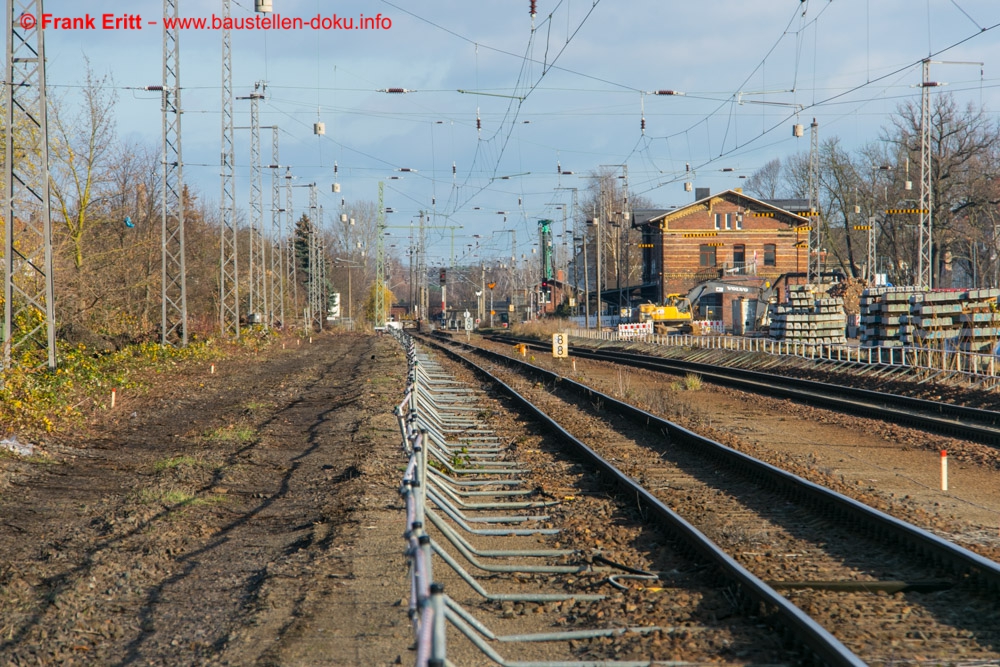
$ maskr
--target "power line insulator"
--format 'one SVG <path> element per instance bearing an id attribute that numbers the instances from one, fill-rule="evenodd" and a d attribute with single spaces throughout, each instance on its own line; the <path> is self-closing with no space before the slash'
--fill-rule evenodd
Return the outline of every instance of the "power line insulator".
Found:
<path id="1" fill-rule="evenodd" d="M 530 8 L 529 14 L 533 19 L 537 14 L 537 0 L 529 0 Z"/>
<path id="2" fill-rule="evenodd" d="M 646 128 L 646 119 L 642 116 L 640 125 L 642 133 L 644 133 Z"/>
<path id="3" fill-rule="evenodd" d="M 481 121 L 480 117 L 477 116 L 476 123 L 477 130 L 481 130 L 482 128 Z"/>

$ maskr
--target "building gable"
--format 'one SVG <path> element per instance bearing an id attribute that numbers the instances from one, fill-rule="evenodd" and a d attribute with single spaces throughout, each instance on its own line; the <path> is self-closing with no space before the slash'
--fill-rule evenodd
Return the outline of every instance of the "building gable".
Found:
<path id="1" fill-rule="evenodd" d="M 698 229 L 709 231 L 715 230 L 714 217 L 716 213 L 724 214 L 728 213 L 742 216 L 743 228 L 793 229 L 809 225 L 809 219 L 786 210 L 767 202 L 756 199 L 736 190 L 729 190 L 703 198 L 693 203 L 648 219 L 645 224 L 657 225 L 662 232 Z M 751 220 L 758 221 L 767 220 L 770 224 L 750 224 Z"/>

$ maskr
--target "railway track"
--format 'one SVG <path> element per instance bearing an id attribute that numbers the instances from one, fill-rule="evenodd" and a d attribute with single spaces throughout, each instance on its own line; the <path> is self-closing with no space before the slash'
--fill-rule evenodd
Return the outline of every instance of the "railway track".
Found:
<path id="1" fill-rule="evenodd" d="M 668 521 L 673 509 L 694 527 L 694 531 L 671 525 L 688 539 L 694 533 L 707 534 L 729 561 L 750 574 L 751 580 L 739 580 L 739 590 L 761 604 L 794 603 L 794 611 L 835 638 L 867 664 L 896 664 L 925 660 L 948 665 L 963 661 L 1000 661 L 1000 565 L 871 508 L 730 449 L 575 382 L 495 353 L 453 343 L 442 347 L 457 360 L 479 362 L 479 370 L 524 402 L 524 407 L 576 448 L 658 521 Z M 859 664 L 836 662 L 847 658 L 835 654 L 819 660 L 831 664 Z M 802 628 L 783 619 L 778 624 L 796 633 Z M 708 558 L 713 550 L 702 545 L 699 554 Z"/>
<path id="2" fill-rule="evenodd" d="M 632 367 L 671 374 L 697 373 L 709 382 L 742 390 L 784 398 L 824 408 L 933 431 L 941 434 L 994 446 L 1000 446 L 1000 412 L 911 397 L 773 374 L 740 368 L 664 358 L 630 352 L 570 345 L 571 354 L 576 357 L 610 362 Z M 490 338 L 499 342 L 524 344 L 533 350 L 548 350 L 552 348 L 537 340 L 505 336 Z"/>

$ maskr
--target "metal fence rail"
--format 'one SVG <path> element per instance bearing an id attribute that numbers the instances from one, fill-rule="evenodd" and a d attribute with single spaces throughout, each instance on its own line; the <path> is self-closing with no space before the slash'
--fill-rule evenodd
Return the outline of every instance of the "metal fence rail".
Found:
<path id="1" fill-rule="evenodd" d="M 408 609 L 416 644 L 416 666 L 442 667 L 448 665 L 446 627 L 449 623 L 489 660 L 512 667 L 643 667 L 654 663 L 647 661 L 592 661 L 528 662 L 507 660 L 493 644 L 555 642 L 612 636 L 627 632 L 648 633 L 663 629 L 657 626 L 619 627 L 499 636 L 447 594 L 434 577 L 435 566 L 449 568 L 484 600 L 538 602 L 573 600 L 588 601 L 604 599 L 604 595 L 554 592 L 495 593 L 486 589 L 470 571 L 481 571 L 484 578 L 500 573 L 593 575 L 612 582 L 624 572 L 588 563 L 581 552 L 564 549 L 480 549 L 473 542 L 475 535 L 503 536 L 554 535 L 561 529 L 540 527 L 536 524 L 549 518 L 543 511 L 560 501 L 530 499 L 532 493 L 524 487 L 526 468 L 519 462 L 505 460 L 506 451 L 496 436 L 477 416 L 476 393 L 450 377 L 432 358 L 418 351 L 411 338 L 401 331 L 391 330 L 407 353 L 408 379 L 404 396 L 395 411 L 407 464 L 399 489 L 405 504 L 406 526 L 405 537 L 410 586 Z M 427 531 L 432 525 L 437 539 Z"/>
<path id="2" fill-rule="evenodd" d="M 569 332 L 571 336 L 585 339 L 614 342 L 633 342 L 637 340 L 664 347 L 758 353 L 780 357 L 794 357 L 818 363 L 852 367 L 879 375 L 888 375 L 905 372 L 919 372 L 922 380 L 956 381 L 967 382 L 977 387 L 991 389 L 1000 385 L 1000 365 L 996 355 L 953 350 L 913 347 L 858 347 L 843 345 L 817 344 L 752 337 L 730 336 L 698 336 L 687 334 L 657 334 L 622 336 L 617 331 L 604 330 L 576 329 Z"/>

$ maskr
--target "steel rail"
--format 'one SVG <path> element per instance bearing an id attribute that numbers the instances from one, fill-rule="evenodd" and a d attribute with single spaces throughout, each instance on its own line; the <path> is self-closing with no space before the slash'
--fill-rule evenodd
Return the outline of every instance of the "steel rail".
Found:
<path id="1" fill-rule="evenodd" d="M 705 449 L 721 460 L 739 463 L 751 470 L 754 475 L 778 488 L 785 488 L 789 496 L 805 499 L 819 506 L 831 507 L 841 515 L 867 524 L 883 535 L 901 544 L 908 544 L 932 561 L 949 565 L 953 570 L 1000 593 L 1000 564 L 844 495 L 811 482 L 767 463 L 760 461 L 664 419 L 563 376 L 501 354 L 454 341 L 452 342 L 499 361 L 513 363 L 547 381 L 559 384 L 591 399 L 600 399 L 603 403 L 639 424 L 663 430 L 671 441 L 684 443 Z M 460 357 L 452 351 L 453 356 Z"/>
<path id="2" fill-rule="evenodd" d="M 631 498 L 635 498 L 643 509 L 655 515 L 664 527 L 688 545 L 691 549 L 716 567 L 720 574 L 736 586 L 746 610 L 762 606 L 769 611 L 768 620 L 791 634 L 789 639 L 793 639 L 824 665 L 860 666 L 865 664 L 827 630 L 723 551 L 696 528 L 587 445 L 577 439 L 525 397 L 481 366 L 465 358 L 447 346 L 427 338 L 421 339 L 491 380 L 495 387 L 510 397 L 611 479 Z M 671 438 L 692 438 L 704 441 L 734 454 L 738 453 L 643 411 L 627 406 L 648 423 L 656 422 L 669 429 Z M 576 385 L 579 389 L 604 400 L 610 405 L 626 405 L 582 385 Z M 523 363 L 502 355 L 461 344 L 502 362 Z M 544 375 L 567 386 L 577 383 L 543 370 Z M 783 476 L 789 474 L 765 464 L 760 464 Z M 529 369 L 539 370 L 525 364 Z M 760 463 L 749 457 L 744 458 Z"/>
<path id="3" fill-rule="evenodd" d="M 613 350 L 597 350 L 570 344 L 570 352 L 576 357 L 622 364 L 638 368 L 672 374 L 695 372 L 711 383 L 798 401 L 820 407 L 920 428 L 993 446 L 1000 446 L 1000 412 L 845 386 L 739 368 L 671 359 Z M 490 340 L 522 343 L 534 349 L 549 349 L 546 345 L 536 340 L 506 337 L 497 337 Z"/>

